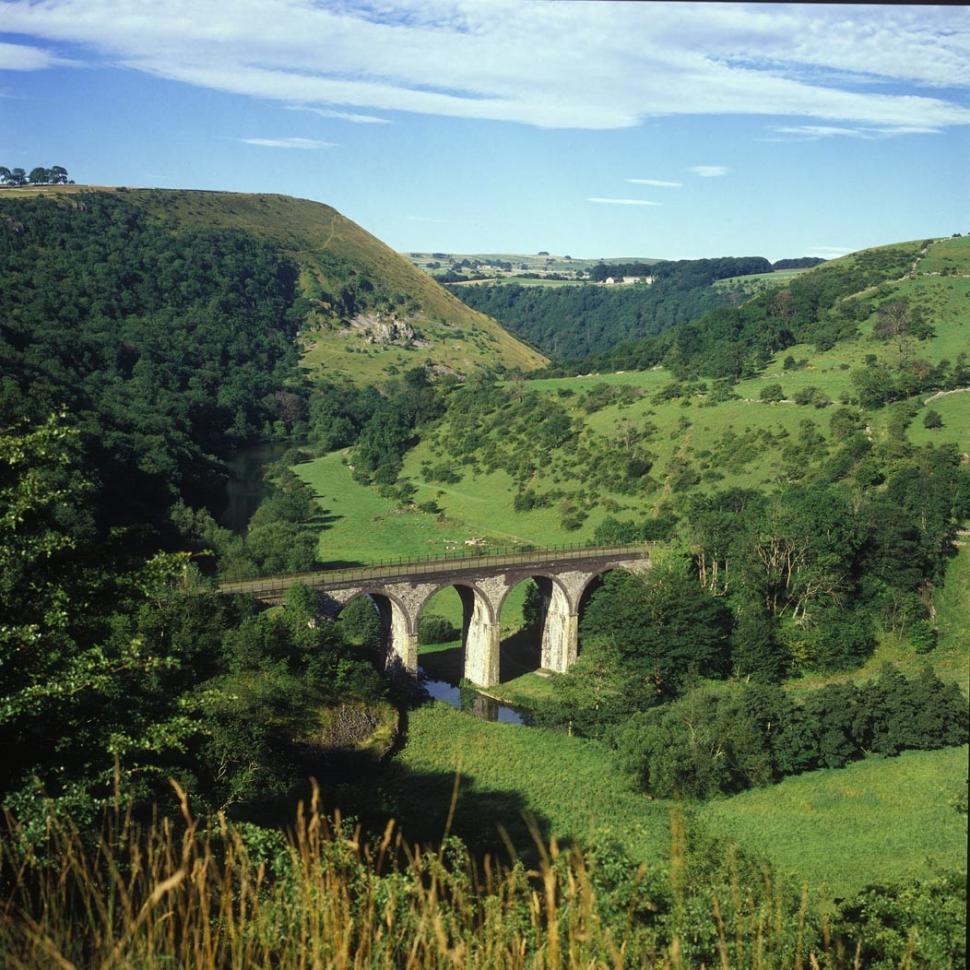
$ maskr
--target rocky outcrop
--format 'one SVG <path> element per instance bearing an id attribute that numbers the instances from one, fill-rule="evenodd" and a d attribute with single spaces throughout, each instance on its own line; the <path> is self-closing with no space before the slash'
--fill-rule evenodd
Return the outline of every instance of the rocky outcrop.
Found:
<path id="1" fill-rule="evenodd" d="M 419 334 L 410 321 L 401 318 L 381 316 L 373 313 L 360 313 L 349 321 L 351 327 L 364 335 L 368 342 L 373 344 L 420 347 L 425 345 Z"/>

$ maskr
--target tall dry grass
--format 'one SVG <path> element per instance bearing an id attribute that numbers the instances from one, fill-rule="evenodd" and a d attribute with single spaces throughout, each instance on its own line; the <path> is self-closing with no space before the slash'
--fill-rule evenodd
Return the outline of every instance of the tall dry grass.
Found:
<path id="1" fill-rule="evenodd" d="M 668 878 L 667 912 L 649 898 L 644 866 L 636 872 L 626 912 L 605 914 L 593 862 L 577 850 L 565 851 L 537 839 L 539 864 L 530 870 L 520 861 L 472 860 L 448 834 L 435 850 L 408 845 L 392 822 L 380 838 L 372 840 L 321 813 L 317 797 L 300 811 L 279 859 L 260 859 L 244 829 L 221 820 L 205 829 L 192 816 L 183 792 L 181 816 L 138 824 L 130 813 L 112 812 L 95 844 L 70 824 L 51 817 L 44 845 L 29 848 L 12 818 L 0 846 L 0 965 L 13 970 L 44 968 L 295 970 L 326 968 L 553 968 L 628 967 L 811 968 L 859 965 L 849 955 L 833 953 L 824 920 L 811 910 L 807 892 L 795 909 L 766 873 L 764 885 L 746 885 L 737 871 L 717 888 L 696 892 L 684 850 L 683 819 L 673 817 L 673 861 Z"/>

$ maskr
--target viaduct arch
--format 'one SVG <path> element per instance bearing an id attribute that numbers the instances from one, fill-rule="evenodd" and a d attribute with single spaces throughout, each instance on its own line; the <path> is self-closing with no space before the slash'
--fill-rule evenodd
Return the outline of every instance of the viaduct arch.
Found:
<path id="1" fill-rule="evenodd" d="M 652 565 L 647 545 L 560 548 L 496 555 L 478 555 L 459 558 L 399 562 L 363 568 L 327 571 L 222 584 L 221 593 L 248 593 L 269 604 L 281 604 L 289 587 L 300 582 L 317 591 L 320 614 L 334 618 L 352 600 L 367 594 L 375 602 L 381 621 L 388 670 L 416 675 L 418 664 L 417 622 L 423 607 L 433 594 L 446 587 L 456 587 L 463 609 L 462 637 L 465 660 L 465 679 L 486 688 L 499 682 L 500 615 L 507 594 L 524 579 L 535 579 L 543 599 L 541 667 L 556 672 L 566 672 L 577 657 L 580 604 L 585 591 L 598 576 L 612 569 L 620 568 L 643 573 Z"/>

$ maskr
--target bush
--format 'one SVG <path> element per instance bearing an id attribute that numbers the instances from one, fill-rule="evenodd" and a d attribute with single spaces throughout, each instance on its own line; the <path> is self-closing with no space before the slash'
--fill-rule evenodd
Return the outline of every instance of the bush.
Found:
<path id="1" fill-rule="evenodd" d="M 420 644 L 435 644 L 446 643 L 460 638 L 461 632 L 445 617 L 434 614 L 428 614 L 420 617 L 418 621 L 418 638 Z"/>
<path id="2" fill-rule="evenodd" d="M 808 668 L 827 672 L 851 669 L 860 665 L 870 656 L 875 647 L 874 627 L 868 614 L 858 610 L 851 612 L 835 608 L 820 611 L 813 627 L 808 632 L 805 643 L 807 650 L 803 660 Z"/>
<path id="3" fill-rule="evenodd" d="M 833 937 L 837 945 L 847 953 L 856 954 L 855 965 L 877 970 L 888 970 L 902 966 L 925 967 L 957 967 L 966 965 L 966 873 L 945 872 L 927 879 L 894 885 L 871 885 L 839 904 L 833 927 Z"/>
<path id="4" fill-rule="evenodd" d="M 909 631 L 909 639 L 918 654 L 925 654 L 930 652 L 936 647 L 938 638 L 937 632 L 926 619 L 919 619 L 912 624 Z"/>
<path id="5" fill-rule="evenodd" d="M 784 393 L 780 384 L 772 384 L 762 388 L 759 395 L 759 399 L 764 402 L 778 402 L 784 399 Z"/>

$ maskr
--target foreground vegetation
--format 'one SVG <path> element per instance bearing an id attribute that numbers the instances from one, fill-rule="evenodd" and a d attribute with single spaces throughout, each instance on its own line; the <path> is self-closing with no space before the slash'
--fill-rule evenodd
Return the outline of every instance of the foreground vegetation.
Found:
<path id="1" fill-rule="evenodd" d="M 724 853 L 685 832 L 681 816 L 673 812 L 670 866 L 634 868 L 608 847 L 582 852 L 537 840 L 539 865 L 471 859 L 459 843 L 446 838 L 438 850 L 407 846 L 392 823 L 377 837 L 320 814 L 316 801 L 299 814 L 289 842 L 222 821 L 208 830 L 194 822 L 183 797 L 182 817 L 140 826 L 129 816 L 113 816 L 96 849 L 71 825 L 53 822 L 41 855 L 19 849 L 16 836 L 1 843 L 0 874 L 12 885 L 0 908 L 0 955 L 9 966 L 192 967 L 198 968 L 377 967 L 566 967 L 587 966 L 679 968 L 719 965 L 758 968 L 816 966 L 828 968 L 960 967 L 965 956 L 959 883 L 946 875 L 908 885 L 904 897 L 880 890 L 847 900 L 834 911 L 737 852 Z"/>

